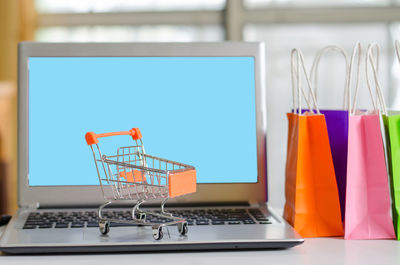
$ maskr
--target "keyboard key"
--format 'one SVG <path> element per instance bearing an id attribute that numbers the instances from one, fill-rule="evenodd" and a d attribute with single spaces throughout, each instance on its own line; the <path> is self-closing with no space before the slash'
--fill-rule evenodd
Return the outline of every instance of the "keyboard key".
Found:
<path id="1" fill-rule="evenodd" d="M 73 223 L 71 224 L 71 228 L 80 228 L 84 227 L 84 223 L 79 222 L 77 223 Z"/>
<path id="2" fill-rule="evenodd" d="M 237 225 L 242 223 L 239 221 L 231 221 L 227 223 L 230 225 Z"/>
<path id="3" fill-rule="evenodd" d="M 30 226 L 34 226 L 42 224 L 41 222 L 34 222 L 30 221 L 28 222 L 29 221 L 25 222 L 24 226 L 25 225 Z"/>
<path id="4" fill-rule="evenodd" d="M 68 228 L 68 223 L 56 223 L 55 228 Z"/>
<path id="5" fill-rule="evenodd" d="M 54 225 L 50 224 L 44 224 L 37 226 L 41 229 L 53 228 L 51 227 Z"/>
<path id="6" fill-rule="evenodd" d="M 126 227 L 133 226 L 137 226 L 138 224 L 122 223 L 118 223 L 112 222 L 110 226 L 113 227 Z"/>
<path id="7" fill-rule="evenodd" d="M 259 224 L 272 224 L 272 222 L 268 221 L 263 221 L 259 222 Z"/>
<path id="8" fill-rule="evenodd" d="M 88 222 L 87 225 L 87 227 L 98 227 L 98 225 L 99 227 L 98 222 Z"/>
<path id="9" fill-rule="evenodd" d="M 35 229 L 36 227 L 36 225 L 25 225 L 24 224 L 23 229 Z"/>
<path id="10" fill-rule="evenodd" d="M 212 221 L 211 223 L 214 225 L 223 225 L 226 223 L 223 221 Z"/>

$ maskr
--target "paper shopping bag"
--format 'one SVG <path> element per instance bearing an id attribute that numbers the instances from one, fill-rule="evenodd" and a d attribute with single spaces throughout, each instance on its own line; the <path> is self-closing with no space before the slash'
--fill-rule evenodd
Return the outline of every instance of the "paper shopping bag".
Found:
<path id="1" fill-rule="evenodd" d="M 346 185 L 347 165 L 348 134 L 348 128 L 349 114 L 347 110 L 320 110 L 321 113 L 324 114 L 326 120 L 329 139 L 331 150 L 335 173 L 341 209 L 341 214 L 342 220 L 344 220 L 345 212 Z"/>
<path id="2" fill-rule="evenodd" d="M 372 111 L 356 111 L 354 104 L 349 119 L 349 131 L 348 152 L 347 175 L 346 206 L 345 221 L 345 239 L 390 239 L 395 237 L 391 216 L 391 212 L 390 197 L 388 179 L 382 135 L 380 123 L 380 116 L 377 104 L 372 96 L 374 95 L 369 82 L 367 67 L 366 70 L 367 82 L 374 110 Z M 366 66 L 371 63 L 374 73 L 374 79 L 377 80 L 375 67 L 370 59 L 373 47 L 378 47 L 371 44 L 368 48 L 366 58 Z M 381 104 L 383 99 L 380 89 L 377 85 L 376 93 Z"/>
<path id="3" fill-rule="evenodd" d="M 347 177 L 346 207 L 345 222 L 345 239 L 374 239 L 395 238 L 392 222 L 390 215 L 390 200 L 388 178 L 385 159 L 383 142 L 380 127 L 380 118 L 378 113 L 367 114 L 363 113 L 358 113 L 349 117 L 349 139 Z"/>
<path id="4" fill-rule="evenodd" d="M 400 115 L 399 114 L 395 115 L 382 115 L 384 123 L 386 135 L 387 143 L 387 152 L 390 182 L 392 201 L 392 218 L 395 231 L 398 240 L 400 240 L 400 222 L 399 218 L 400 212 Z"/>
<path id="5" fill-rule="evenodd" d="M 310 108 L 310 113 L 303 113 L 294 106 L 294 113 L 287 113 L 288 123 L 288 141 L 285 180 L 285 191 L 286 201 L 284 211 L 284 217 L 295 229 L 301 236 L 306 237 L 338 236 L 343 235 L 339 200 L 326 123 L 324 115 L 320 114 L 318 108 L 316 113 Z M 297 64 L 303 61 L 301 53 L 296 50 L 292 51 L 292 74 L 293 72 L 293 56 L 297 52 Z M 299 66 L 297 72 L 297 81 L 299 84 Z M 304 65 L 302 62 L 302 68 L 306 75 Z M 298 83 L 298 96 L 300 93 L 300 87 Z"/>
<path id="6" fill-rule="evenodd" d="M 392 204 L 392 218 L 395 231 L 397 239 L 400 240 L 400 218 L 399 220 L 400 212 L 400 113 L 396 112 L 388 114 L 386 107 L 383 100 L 384 113 L 382 116 L 384 122 L 387 146 L 387 152 L 388 162 L 390 181 Z M 400 43 L 397 39 L 395 42 L 395 49 L 398 60 L 400 64 Z M 378 80 L 376 77 L 376 85 L 381 93 L 380 85 Z"/>
<path id="7" fill-rule="evenodd" d="M 399 222 L 400 206 L 400 140 L 399 142 L 400 132 L 399 128 L 400 122 L 400 113 L 395 111 L 388 113 L 382 92 L 381 86 L 377 75 L 379 62 L 377 57 L 375 63 L 372 54 L 369 60 L 374 76 L 374 79 L 378 98 L 381 108 L 386 140 L 387 162 L 390 183 L 390 187 L 392 203 L 392 219 L 395 232 L 398 240 L 400 240 L 400 224 Z M 396 39 L 395 45 L 396 55 L 400 63 L 399 43 Z M 379 49 L 375 44 L 377 54 L 378 56 Z"/>
<path id="8" fill-rule="evenodd" d="M 346 110 L 331 110 L 321 109 L 320 113 L 324 115 L 325 117 L 328 134 L 329 141 L 334 168 L 339 198 L 341 213 L 341 217 L 344 221 L 345 209 L 346 187 L 347 163 L 348 139 L 348 128 L 349 112 Z M 308 110 L 304 110 L 305 113 Z"/>
<path id="9" fill-rule="evenodd" d="M 284 214 L 285 219 L 293 226 L 298 233 L 304 237 L 343 236 L 339 199 L 329 141 L 324 115 L 301 115 L 288 113 L 289 129 L 286 171 L 286 185 L 285 189 L 286 199 Z"/>

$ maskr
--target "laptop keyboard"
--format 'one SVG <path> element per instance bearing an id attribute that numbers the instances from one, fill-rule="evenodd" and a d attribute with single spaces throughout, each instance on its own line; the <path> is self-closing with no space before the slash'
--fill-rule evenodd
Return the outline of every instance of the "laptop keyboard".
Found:
<path id="1" fill-rule="evenodd" d="M 272 224 L 272 216 L 266 216 L 257 208 L 249 209 L 217 209 L 167 210 L 175 216 L 185 218 L 189 225 L 238 225 L 243 224 L 247 225 L 256 224 Z M 23 227 L 25 229 L 73 228 L 98 227 L 98 223 L 99 219 L 96 211 L 63 211 L 51 212 L 47 211 L 43 212 L 34 212 L 30 213 Z M 117 219 L 125 222 L 132 220 L 131 210 L 103 210 L 103 216 L 108 219 Z M 148 214 L 146 220 L 149 222 L 161 223 L 170 221 L 170 219 L 157 217 Z M 111 227 L 130 226 L 136 226 L 139 224 L 119 223 L 111 222 Z M 159 213 L 161 211 L 154 211 Z"/>

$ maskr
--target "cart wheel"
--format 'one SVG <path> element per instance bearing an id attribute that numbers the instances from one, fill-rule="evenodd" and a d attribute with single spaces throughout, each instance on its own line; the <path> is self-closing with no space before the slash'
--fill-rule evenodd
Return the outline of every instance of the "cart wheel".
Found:
<path id="1" fill-rule="evenodd" d="M 136 213 L 136 219 L 143 220 L 145 220 L 146 216 L 146 213 L 140 212 L 142 213 Z"/>
<path id="2" fill-rule="evenodd" d="M 178 223 L 178 232 L 182 235 L 186 235 L 188 232 L 188 226 L 187 222 L 183 222 L 185 223 Z"/>
<path id="3" fill-rule="evenodd" d="M 153 226 L 152 230 L 153 234 L 153 238 L 156 240 L 161 240 L 163 237 L 162 227 L 161 226 L 157 228 L 154 228 Z"/>
<path id="4" fill-rule="evenodd" d="M 99 229 L 101 234 L 103 235 L 107 235 L 109 233 L 110 229 L 110 225 L 109 221 L 105 220 L 101 220 L 100 222 L 99 220 Z"/>

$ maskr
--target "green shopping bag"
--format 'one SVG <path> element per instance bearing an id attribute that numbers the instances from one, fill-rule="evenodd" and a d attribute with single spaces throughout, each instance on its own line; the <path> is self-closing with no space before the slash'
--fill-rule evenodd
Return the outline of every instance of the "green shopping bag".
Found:
<path id="1" fill-rule="evenodd" d="M 400 111 L 394 111 L 388 112 L 386 106 L 377 74 L 378 72 L 379 48 L 376 44 L 371 44 L 371 51 L 376 47 L 375 62 L 373 62 L 373 53 L 369 53 L 367 54 L 372 71 L 376 87 L 377 103 L 379 103 L 381 107 L 383 124 L 384 124 L 384 130 L 386 141 L 387 161 L 389 172 L 390 185 L 392 201 L 392 215 L 393 223 L 397 239 L 400 240 L 400 224 L 399 220 L 400 212 Z M 396 40 L 396 52 L 400 63 L 400 56 L 398 48 L 398 43 Z M 367 85 L 370 87 L 368 75 L 368 71 L 366 71 L 367 77 Z"/>
<path id="2" fill-rule="evenodd" d="M 390 183 L 392 198 L 392 213 L 393 223 L 395 230 L 397 239 L 400 240 L 400 224 L 399 220 L 400 210 L 400 114 L 395 114 L 387 115 L 383 114 L 382 116 L 384 124 L 385 129 L 385 133 L 387 141 L 387 152 L 389 172 L 390 179 Z"/>

